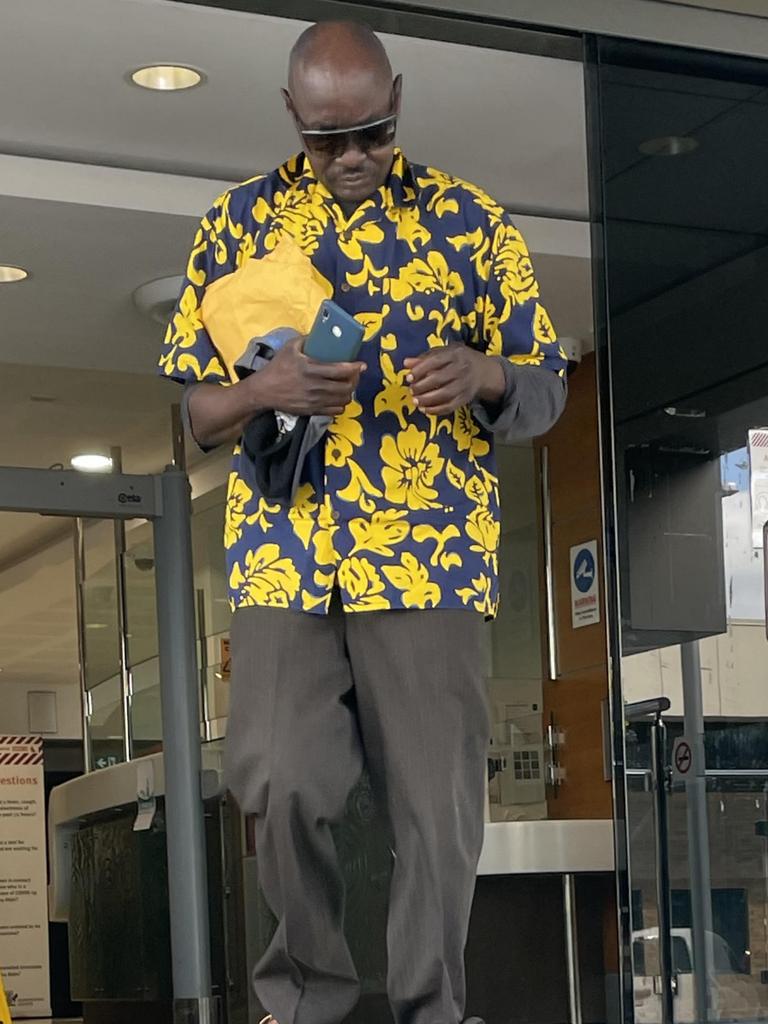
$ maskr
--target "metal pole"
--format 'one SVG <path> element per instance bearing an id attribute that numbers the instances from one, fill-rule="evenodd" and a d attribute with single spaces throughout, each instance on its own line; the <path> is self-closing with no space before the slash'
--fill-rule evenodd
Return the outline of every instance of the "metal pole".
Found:
<path id="1" fill-rule="evenodd" d="M 212 738 L 210 707 L 208 688 L 208 661 L 206 615 L 205 610 L 205 593 L 204 589 L 197 589 L 196 594 L 197 620 L 200 646 L 200 691 L 204 742 L 210 742 Z"/>
<path id="2" fill-rule="evenodd" d="M 133 759 L 132 701 L 132 682 L 129 661 L 126 582 L 125 569 L 126 534 L 124 521 L 116 519 L 113 524 L 114 536 L 116 583 L 116 612 L 118 632 L 118 648 L 121 689 L 121 712 L 123 739 L 123 760 L 127 762 Z M 113 447 L 110 452 L 113 472 L 122 474 L 122 453 L 120 447 Z"/>
<path id="3" fill-rule="evenodd" d="M 214 1024 L 218 1004 L 212 999 L 208 899 L 203 805 L 201 791 L 201 751 L 191 535 L 191 507 L 189 481 L 182 471 L 170 467 L 161 477 L 163 515 L 155 520 L 154 531 L 165 778 L 167 846 L 175 1024 Z"/>
<path id="4" fill-rule="evenodd" d="M 80 517 L 74 520 L 74 556 L 76 591 L 76 610 L 79 674 L 83 739 L 83 753 L 84 773 L 92 771 L 92 749 L 90 729 L 90 697 L 87 685 L 86 661 L 87 653 L 85 637 L 85 617 L 83 588 L 85 583 L 85 557 L 84 524 Z"/>
<path id="5" fill-rule="evenodd" d="M 711 881 L 704 739 L 704 723 L 699 642 L 682 643 L 681 649 L 684 719 L 684 731 L 693 752 L 693 767 L 685 784 L 687 804 L 688 856 L 690 887 L 695 1018 L 698 1023 L 710 1020 L 710 1002 L 709 983 L 713 970 L 711 941 L 709 937 L 713 931 L 711 895 Z"/>
<path id="6" fill-rule="evenodd" d="M 674 1024 L 674 1004 L 675 986 L 672 949 L 671 902 L 671 890 L 669 868 L 668 803 L 668 781 L 666 759 L 666 726 L 659 713 L 651 726 L 651 755 L 655 800 L 656 877 L 660 972 L 661 978 L 661 1024 Z"/>
<path id="7" fill-rule="evenodd" d="M 181 412 L 181 407 L 177 404 L 171 405 L 171 427 L 172 463 L 175 468 L 185 471 L 187 470 L 186 459 L 185 432 L 183 418 Z"/>
<path id="8" fill-rule="evenodd" d="M 548 667 L 550 680 L 556 682 L 559 677 L 559 659 L 555 593 L 552 514 L 550 469 L 549 450 L 548 446 L 542 446 L 540 455 L 541 493 L 542 507 L 544 550 L 544 565 L 546 604 Z"/>
<path id="9" fill-rule="evenodd" d="M 563 890 L 566 944 L 566 961 L 569 997 L 569 1024 L 582 1024 L 582 1007 L 579 968 L 578 933 L 577 924 L 575 877 L 571 872 L 563 875 Z"/>

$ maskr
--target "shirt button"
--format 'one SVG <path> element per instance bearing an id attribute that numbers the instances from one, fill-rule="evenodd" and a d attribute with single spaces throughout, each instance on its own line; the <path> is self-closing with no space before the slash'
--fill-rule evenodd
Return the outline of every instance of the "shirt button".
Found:
<path id="1" fill-rule="evenodd" d="M 338 522 L 340 519 L 340 514 L 337 510 L 332 512 L 332 517 L 334 521 Z"/>
<path id="2" fill-rule="evenodd" d="M 348 282 L 345 282 L 341 284 L 341 291 L 345 293 L 346 293 L 350 292 L 351 288 L 351 287 Z"/>

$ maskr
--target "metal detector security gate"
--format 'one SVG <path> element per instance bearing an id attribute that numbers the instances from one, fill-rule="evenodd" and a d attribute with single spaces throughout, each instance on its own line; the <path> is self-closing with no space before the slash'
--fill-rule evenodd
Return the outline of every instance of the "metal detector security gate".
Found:
<path id="1" fill-rule="evenodd" d="M 199 721 L 191 535 L 191 496 L 188 478 L 182 470 L 170 466 L 160 475 L 89 474 L 71 470 L 48 470 L 0 467 L 0 511 L 58 516 L 117 520 L 144 519 L 152 521 L 154 532 L 165 783 L 170 922 L 175 1024 L 217 1024 L 217 1003 L 212 996 L 204 824 L 201 785 L 201 747 Z"/>

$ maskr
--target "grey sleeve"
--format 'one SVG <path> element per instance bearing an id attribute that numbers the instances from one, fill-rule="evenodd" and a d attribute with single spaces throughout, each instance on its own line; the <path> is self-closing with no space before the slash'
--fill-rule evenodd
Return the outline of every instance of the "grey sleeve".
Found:
<path id="1" fill-rule="evenodd" d="M 564 381 L 551 370 L 536 366 L 516 365 L 504 357 L 494 356 L 501 363 L 506 379 L 506 387 L 504 395 L 497 407 L 492 409 L 480 401 L 472 403 L 472 411 L 477 421 L 484 427 L 493 432 L 501 443 L 512 443 L 516 441 L 540 436 L 548 431 L 558 420 L 565 406 L 567 388 Z"/>

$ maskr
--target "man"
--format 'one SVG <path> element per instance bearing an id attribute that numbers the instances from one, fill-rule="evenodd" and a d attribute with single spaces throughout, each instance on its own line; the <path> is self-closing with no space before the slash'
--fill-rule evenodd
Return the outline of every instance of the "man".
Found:
<path id="1" fill-rule="evenodd" d="M 358 1000 L 358 980 L 343 934 L 344 892 L 331 830 L 364 766 L 390 819 L 394 856 L 388 934 L 390 1002 L 398 1024 L 459 1024 L 465 1011 L 464 949 L 483 830 L 484 788 L 489 733 L 483 674 L 483 622 L 497 607 L 498 488 L 493 457 L 494 434 L 508 440 L 543 433 L 556 421 L 565 401 L 565 361 L 539 296 L 526 245 L 501 207 L 477 188 L 428 167 L 409 164 L 394 144 L 402 90 L 378 37 L 359 24 L 325 23 L 306 30 L 291 54 L 286 104 L 305 150 L 276 171 L 227 191 L 202 221 L 160 363 L 163 374 L 194 386 L 185 392 L 192 432 L 205 448 L 238 440 L 253 417 L 266 411 L 334 417 L 325 438 L 309 452 L 299 490 L 289 504 L 271 501 L 248 486 L 239 447 L 230 479 L 225 532 L 232 606 L 233 675 L 227 754 L 228 783 L 244 812 L 255 816 L 260 882 L 278 923 L 274 939 L 255 971 L 256 995 L 279 1024 L 340 1024 Z M 304 263 L 326 294 L 366 327 L 360 361 L 347 364 L 319 364 L 302 355 L 300 337 L 286 343 L 262 370 L 237 383 L 224 353 L 227 317 L 270 298 L 247 286 L 281 252 L 289 252 L 288 268 Z M 292 302 L 301 289 L 287 271 L 275 299 Z"/>

